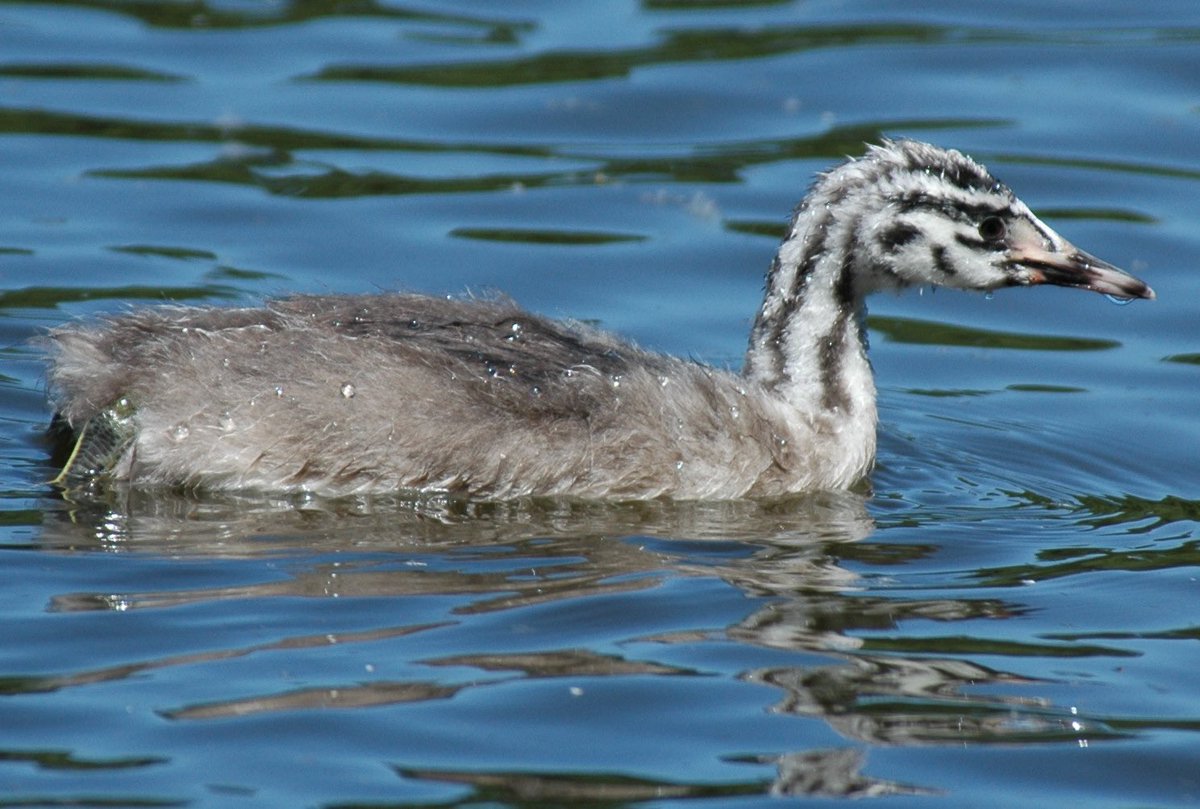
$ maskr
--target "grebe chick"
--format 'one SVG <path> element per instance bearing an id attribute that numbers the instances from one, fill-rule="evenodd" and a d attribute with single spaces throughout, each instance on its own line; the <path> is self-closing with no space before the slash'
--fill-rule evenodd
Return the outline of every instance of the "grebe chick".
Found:
<path id="1" fill-rule="evenodd" d="M 741 374 L 646 351 L 595 328 L 543 319 L 503 299 L 455 300 L 407 294 L 297 296 L 271 301 L 261 308 L 160 307 L 135 311 L 91 325 L 74 323 L 52 330 L 49 380 L 59 424 L 73 432 L 77 444 L 57 481 L 71 489 L 106 481 L 215 490 L 311 491 L 330 495 L 405 490 L 453 491 L 492 499 L 557 494 L 600 498 L 740 498 L 849 487 L 871 470 L 875 456 L 876 394 L 864 338 L 864 298 L 874 291 L 932 284 L 976 291 L 1043 284 L 1082 288 L 1126 299 L 1155 297 L 1147 284 L 1078 249 L 1048 227 L 982 166 L 960 153 L 913 141 L 887 141 L 820 176 L 794 214 L 768 274 Z"/>

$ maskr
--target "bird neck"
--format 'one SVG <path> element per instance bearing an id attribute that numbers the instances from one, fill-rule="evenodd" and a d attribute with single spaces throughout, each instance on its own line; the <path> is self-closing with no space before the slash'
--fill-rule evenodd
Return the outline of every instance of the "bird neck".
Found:
<path id="1" fill-rule="evenodd" d="M 840 432 L 850 421 L 873 433 L 876 418 L 874 381 L 868 357 L 864 326 L 865 308 L 859 266 L 864 259 L 856 237 L 859 221 L 839 204 L 845 202 L 817 190 L 795 213 L 789 233 L 780 246 L 767 277 L 765 297 L 753 327 L 743 372 L 744 376 L 778 395 L 802 414 L 811 414 L 815 425 Z"/>

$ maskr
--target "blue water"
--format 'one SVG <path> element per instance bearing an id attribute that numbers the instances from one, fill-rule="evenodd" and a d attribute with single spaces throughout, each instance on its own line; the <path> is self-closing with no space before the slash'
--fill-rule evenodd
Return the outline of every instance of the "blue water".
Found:
<path id="1" fill-rule="evenodd" d="M 1200 418 L 1199 296 L 1200 10 L 1193 2 L 1128 3 L 638 2 L 147 2 L 0 3 L 0 565 L 0 806 L 769 806 L 869 796 L 908 807 L 1191 806 L 1200 800 Z M 166 300 L 231 304 L 297 291 L 505 290 L 535 312 L 597 321 L 652 348 L 737 366 L 780 227 L 815 173 L 885 134 L 928 139 L 978 156 L 1072 242 L 1147 279 L 1160 299 L 1123 307 L 1073 289 L 904 295 L 872 301 L 871 338 L 881 397 L 880 462 L 868 489 L 767 503 L 436 502 L 149 496 L 71 503 L 51 489 L 42 362 L 29 340 L 64 321 Z"/>

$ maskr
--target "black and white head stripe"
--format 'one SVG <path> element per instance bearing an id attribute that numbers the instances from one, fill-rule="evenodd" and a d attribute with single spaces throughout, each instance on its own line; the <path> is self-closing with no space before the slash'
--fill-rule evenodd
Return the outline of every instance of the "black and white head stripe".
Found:
<path id="1" fill-rule="evenodd" d="M 859 163 L 874 167 L 874 177 L 879 196 L 878 203 L 895 217 L 895 222 L 878 234 L 877 243 L 886 252 L 897 250 L 920 235 L 921 230 L 908 215 L 928 212 L 965 227 L 953 231 L 952 239 L 962 246 L 980 250 L 1000 250 L 1007 223 L 1022 219 L 1039 233 L 1047 245 L 1055 244 L 1056 237 L 1007 186 L 982 165 L 960 152 L 910 140 L 890 140 L 871 147 Z M 942 256 L 932 255 L 934 266 L 941 270 L 953 266 Z"/>
<path id="2" fill-rule="evenodd" d="M 908 140 L 895 140 L 871 147 L 864 161 L 876 163 L 879 167 L 878 182 L 886 201 L 899 213 L 922 208 L 935 210 L 950 218 L 965 222 L 977 222 L 989 216 L 1010 216 L 1023 214 L 1021 205 L 1013 192 L 979 163 L 958 151 L 937 149 L 927 144 Z"/>
<path id="3" fill-rule="evenodd" d="M 1011 195 L 1010 191 L 983 166 L 957 150 L 937 148 L 918 141 L 901 139 L 897 140 L 885 140 L 880 145 L 870 145 L 865 159 L 886 165 L 889 171 L 900 171 L 909 174 L 922 174 L 936 177 L 962 190 L 990 193 L 1005 192 Z"/>

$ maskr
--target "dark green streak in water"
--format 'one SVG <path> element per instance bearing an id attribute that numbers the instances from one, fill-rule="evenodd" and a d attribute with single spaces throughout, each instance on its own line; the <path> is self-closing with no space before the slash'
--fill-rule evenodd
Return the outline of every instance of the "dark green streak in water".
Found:
<path id="1" fill-rule="evenodd" d="M 1097 572 L 1141 572 L 1200 567 L 1200 549 L 1194 540 L 1169 548 L 1151 548 L 1121 551 L 1098 548 L 1074 549 L 1080 554 L 1080 558 L 1049 564 L 1030 564 L 979 570 L 975 576 L 982 586 L 1019 586 L 1029 581 L 1038 582 Z M 1066 555 L 1060 551 L 1058 558 Z"/>
<path id="2" fill-rule="evenodd" d="M 353 173 L 336 168 L 321 174 L 284 177 L 255 176 L 253 182 L 274 194 L 307 198 L 341 198 L 366 196 L 503 191 L 515 187 L 539 187 L 551 184 L 558 176 L 553 174 L 490 175 L 428 179 L 379 172 Z"/>
<path id="3" fill-rule="evenodd" d="M 933 398 L 957 398 L 986 396 L 994 393 L 996 391 L 968 389 L 931 389 L 909 388 L 904 391 L 911 395 L 921 396 Z"/>
<path id="4" fill-rule="evenodd" d="M 108 13 L 119 13 L 154 27 L 198 30 L 232 28 L 250 28 L 293 24 L 328 18 L 380 18 L 393 21 L 423 22 L 485 28 L 501 27 L 524 31 L 532 30 L 533 24 L 526 21 L 500 22 L 462 15 L 406 10 L 378 0 L 292 0 L 275 3 L 258 2 L 242 3 L 208 2 L 204 0 L 185 0 L 181 2 L 127 2 L 115 3 L 110 0 L 73 0 L 54 4 L 98 9 Z"/>
<path id="5" fill-rule="evenodd" d="M 143 256 L 147 258 L 168 258 L 185 262 L 216 262 L 217 254 L 208 250 L 195 250 L 191 247 L 174 247 L 167 245 L 121 245 L 108 248 L 115 253 L 127 253 L 133 256 Z M 287 281 L 287 277 L 273 272 L 264 272 L 257 270 L 247 270 L 219 263 L 215 268 L 205 272 L 204 277 L 210 281 L 267 281 L 272 280 Z M 208 287 L 224 291 L 222 286 Z"/>
<path id="6" fill-rule="evenodd" d="M 536 807 L 570 806 L 589 807 L 619 807 L 649 801 L 684 798 L 695 799 L 759 795 L 768 792 L 769 782 L 758 781 L 690 784 L 685 782 L 654 780 L 621 775 L 589 772 L 530 772 L 429 770 L 397 767 L 396 772 L 404 778 L 458 784 L 471 787 L 474 791 L 468 798 L 456 800 L 455 805 L 478 805 Z"/>
<path id="7" fill-rule="evenodd" d="M 0 133 L 35 135 L 62 135 L 165 142 L 187 141 L 225 143 L 231 142 L 283 151 L 306 149 L 335 150 L 438 152 L 467 152 L 542 157 L 555 156 L 552 150 L 539 147 L 497 146 L 481 143 L 458 144 L 445 142 L 366 138 L 283 127 L 220 125 L 205 123 L 168 123 L 19 108 L 0 108 Z M 261 155 L 257 159 L 264 161 L 268 158 Z"/>
<path id="8" fill-rule="evenodd" d="M 1044 157 L 1025 155 L 1001 154 L 986 154 L 979 153 L 978 158 L 996 161 L 1001 161 L 1018 165 L 1047 166 L 1093 171 L 1104 174 L 1108 174 L 1116 172 L 1137 174 L 1145 176 L 1158 176 L 1194 180 L 1200 180 L 1200 171 L 1166 166 L 1158 166 L 1120 161 L 1087 159 L 1077 159 L 1058 157 Z"/>
<path id="9" fill-rule="evenodd" d="M 1084 632 L 1076 633 L 1050 633 L 1044 637 L 1060 640 L 1078 640 L 1085 639 L 1118 640 L 1150 639 L 1155 640 L 1178 640 L 1195 641 L 1200 640 L 1200 627 L 1194 626 L 1184 628 L 1149 632 L 1135 631 Z"/>
<path id="10" fill-rule="evenodd" d="M 216 254 L 209 251 L 178 247 L 149 245 L 122 245 L 109 248 L 113 252 L 155 257 L 165 257 L 184 261 L 191 260 L 213 260 L 217 258 Z"/>
<path id="11" fill-rule="evenodd" d="M 773 240 L 782 240 L 787 233 L 788 229 L 787 223 L 780 221 L 725 220 L 724 227 L 733 232 L 750 235 L 767 237 Z"/>
<path id="12" fill-rule="evenodd" d="M 1169 495 L 1159 500 L 1152 500 L 1131 495 L 1125 495 L 1118 497 L 1100 497 L 1086 496 L 1079 498 L 1080 507 L 1088 514 L 1095 515 L 1087 521 L 1096 527 L 1121 526 L 1125 531 L 1141 533 L 1152 530 L 1132 523 L 1151 521 L 1154 528 L 1174 523 L 1190 523 L 1200 526 L 1200 501 Z"/>
<path id="13" fill-rule="evenodd" d="M 650 47 L 623 50 L 587 51 L 551 51 L 513 59 L 403 66 L 347 65 L 326 67 L 310 77 L 316 81 L 370 81 L 450 87 L 491 87 L 602 79 L 626 76 L 637 67 L 685 62 L 758 58 L 812 49 L 861 44 L 904 44 L 932 42 L 944 38 L 946 29 L 929 26 L 890 25 L 869 26 L 769 28 L 753 31 L 738 29 L 679 30 L 668 33 L 663 42 Z"/>
<path id="14" fill-rule="evenodd" d="M 202 287 L 130 286 L 99 288 L 29 287 L 0 292 L 0 309 L 56 308 L 61 304 L 104 299 L 165 301 L 201 300 L 217 298 L 231 299 L 237 297 L 238 291 L 230 287 L 215 285 Z"/>
<path id="15" fill-rule="evenodd" d="M 0 762 L 30 762 L 42 769 L 53 770 L 113 770 L 139 768 L 167 763 L 169 759 L 158 757 L 132 757 L 105 759 L 85 759 L 79 758 L 69 751 L 49 750 L 16 751 L 8 750 L 0 750 Z"/>
<path id="16" fill-rule="evenodd" d="M 205 278 L 212 279 L 243 281 L 250 281 L 275 280 L 288 281 L 287 276 L 275 273 L 243 269 L 224 265 L 222 265 L 205 274 Z"/>
<path id="17" fill-rule="evenodd" d="M 1006 385 L 1006 390 L 1018 392 L 1043 393 L 1069 394 L 1074 393 L 1086 393 L 1087 389 L 1079 387 L 1029 383 L 1023 384 L 1019 384 Z"/>
<path id="18" fill-rule="evenodd" d="M 137 68 L 107 64 L 86 64 L 52 63 L 50 64 L 12 64 L 0 65 L 0 76 L 22 78 L 82 80 L 120 80 L 173 82 L 185 80 L 180 76 Z"/>
<path id="19" fill-rule="evenodd" d="M 7 527 L 22 527 L 43 525 L 44 519 L 44 513 L 38 509 L 5 509 L 0 511 L 0 526 Z"/>
<path id="20" fill-rule="evenodd" d="M 1138 212 L 1119 209 L 1103 208 L 1039 208 L 1037 212 L 1039 216 L 1045 219 L 1097 221 L 1112 221 L 1139 224 L 1156 224 L 1160 221 L 1155 217 Z"/>
<path id="21" fill-rule="evenodd" d="M 452 236 L 463 238 L 487 241 L 580 246 L 642 241 L 647 237 L 639 235 L 581 231 L 555 230 L 541 230 L 506 228 L 489 229 L 485 228 L 456 228 L 450 232 Z"/>
<path id="22" fill-rule="evenodd" d="M 895 317 L 872 316 L 867 320 L 871 330 L 884 334 L 889 341 L 906 344 L 969 347 L 996 349 L 1049 351 L 1084 351 L 1107 350 L 1120 347 L 1121 343 L 1111 340 L 1055 336 L 1032 335 L 976 329 L 957 325 L 914 319 Z"/>

